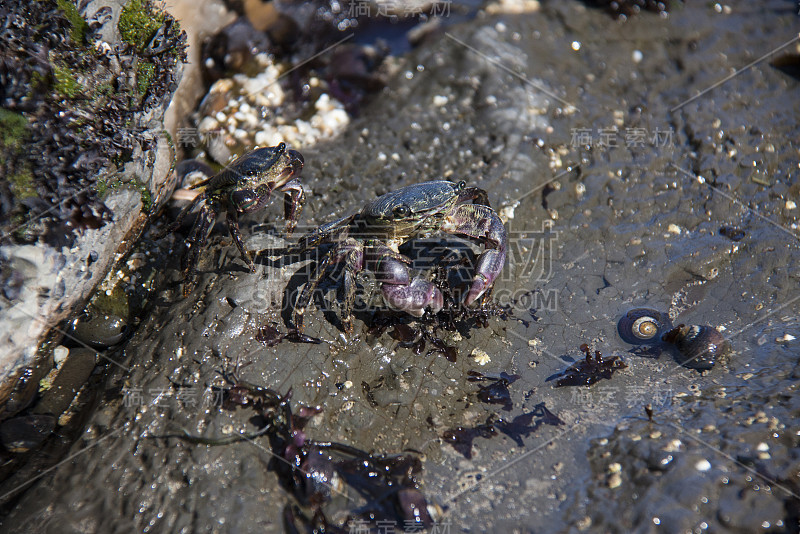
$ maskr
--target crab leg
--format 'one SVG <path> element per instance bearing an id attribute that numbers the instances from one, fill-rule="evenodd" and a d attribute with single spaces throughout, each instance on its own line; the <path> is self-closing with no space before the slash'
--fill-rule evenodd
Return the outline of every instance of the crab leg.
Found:
<path id="1" fill-rule="evenodd" d="M 306 284 L 297 299 L 294 308 L 293 316 L 292 320 L 295 328 L 298 332 L 302 332 L 303 328 L 303 316 L 307 307 L 311 300 L 314 292 L 323 276 L 324 276 L 330 265 L 335 248 L 326 254 L 316 268 L 315 272 Z"/>
<path id="2" fill-rule="evenodd" d="M 411 279 L 408 267 L 409 259 L 386 246 L 378 244 L 371 247 L 370 262 L 371 269 L 375 274 L 376 281 L 381 282 L 381 290 L 386 304 L 393 309 L 406 312 L 417 317 L 423 316 L 426 307 L 430 307 L 434 314 L 443 308 L 443 297 L 440 291 L 434 284 L 419 278 Z"/>
<path id="3" fill-rule="evenodd" d="M 504 225 L 495 212 L 487 206 L 474 204 L 472 205 L 457 205 L 445 219 L 441 229 L 446 232 L 475 239 L 484 244 L 486 250 L 479 256 L 474 279 L 465 299 L 465 304 L 470 305 L 482 295 L 491 286 L 502 270 L 506 259 L 507 235 Z"/>
<path id="4" fill-rule="evenodd" d="M 248 266 L 251 272 L 255 272 L 255 265 L 250 255 L 244 246 L 238 220 L 238 212 L 228 210 L 227 215 L 227 221 L 230 233 L 242 257 Z"/>
<path id="5" fill-rule="evenodd" d="M 191 233 L 184 243 L 185 249 L 182 259 L 181 265 L 186 282 L 183 292 L 184 296 L 188 296 L 191 292 L 194 286 L 194 280 L 196 276 L 196 266 L 199 255 L 214 223 L 216 218 L 215 212 L 207 206 L 204 206 L 198 216 L 198 220 L 193 227 Z"/>
<path id="6" fill-rule="evenodd" d="M 326 241 L 331 242 L 331 234 L 338 231 L 339 236 L 346 235 L 347 226 L 352 219 L 352 215 L 323 225 L 311 232 L 301 237 L 296 245 L 288 249 L 287 253 L 294 254 L 302 253 L 315 247 Z"/>
<path id="7" fill-rule="evenodd" d="M 305 195 L 303 187 L 298 179 L 293 179 L 284 185 L 281 189 L 285 191 L 284 200 L 284 209 L 286 224 L 286 234 L 290 235 L 293 231 L 297 223 L 298 217 L 303 207 L 305 200 Z"/>
<path id="8" fill-rule="evenodd" d="M 342 322 L 345 330 L 348 334 L 352 334 L 352 313 L 356 292 L 356 274 L 362 270 L 364 262 L 364 246 L 354 239 L 348 238 L 346 241 L 337 247 L 336 257 L 335 262 L 344 262 L 344 297 L 343 318 Z"/>
<path id="9" fill-rule="evenodd" d="M 175 221 L 162 231 L 155 235 L 154 239 L 160 239 L 164 237 L 169 233 L 173 232 L 178 229 L 187 215 L 199 204 L 206 199 L 205 193 L 200 193 L 181 211 Z"/>
<path id="10" fill-rule="evenodd" d="M 355 274 L 363 268 L 363 247 L 356 239 L 349 238 L 336 246 L 323 257 L 314 274 L 304 287 L 296 302 L 293 318 L 293 322 L 297 330 L 301 332 L 303 328 L 303 315 L 320 281 L 331 266 L 344 261 L 344 287 L 345 297 L 343 326 L 348 333 L 352 332 L 352 310 L 356 292 Z"/>
<path id="11" fill-rule="evenodd" d="M 458 204 L 462 204 L 471 201 L 476 205 L 490 206 L 488 199 L 488 193 L 483 189 L 475 187 L 464 188 L 459 194 Z"/>

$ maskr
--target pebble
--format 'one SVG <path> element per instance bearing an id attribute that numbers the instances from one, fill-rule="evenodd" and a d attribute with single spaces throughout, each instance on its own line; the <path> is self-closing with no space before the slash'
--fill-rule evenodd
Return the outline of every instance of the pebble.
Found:
<path id="1" fill-rule="evenodd" d="M 490 362 L 491 360 L 490 356 L 483 350 L 478 348 L 474 348 L 471 353 L 472 358 L 474 359 L 477 364 L 483 366 Z"/>
<path id="2" fill-rule="evenodd" d="M 508 223 L 510 220 L 514 219 L 515 213 L 515 209 L 518 203 L 514 203 L 514 204 L 502 207 L 499 211 L 498 215 L 504 223 Z"/>
<path id="3" fill-rule="evenodd" d="M 705 472 L 711 469 L 711 465 L 709 461 L 706 459 L 702 459 L 695 463 L 695 469 L 702 472 Z"/>
<path id="4" fill-rule="evenodd" d="M 199 124 L 198 129 L 200 133 L 206 133 L 214 130 L 219 127 L 219 121 L 217 121 L 215 117 L 207 116 L 202 119 Z"/>
<path id="5" fill-rule="evenodd" d="M 53 352 L 54 360 L 56 367 L 60 367 L 63 362 L 65 361 L 69 354 L 69 349 L 63 346 L 64 345 L 60 345 L 55 348 Z"/>

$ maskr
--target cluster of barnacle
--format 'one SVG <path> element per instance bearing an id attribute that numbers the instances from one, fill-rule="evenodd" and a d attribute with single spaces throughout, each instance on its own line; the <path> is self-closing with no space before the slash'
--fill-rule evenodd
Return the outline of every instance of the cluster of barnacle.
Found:
<path id="1" fill-rule="evenodd" d="M 221 439 L 194 436 L 186 432 L 178 437 L 190 442 L 211 445 L 224 445 L 240 440 L 252 440 L 266 435 L 275 457 L 271 465 L 283 486 L 295 499 L 295 504 L 286 505 L 283 515 L 289 529 L 295 531 L 302 526 L 311 531 L 330 532 L 342 531 L 365 522 L 381 524 L 396 529 L 417 531 L 430 527 L 440 518 L 442 511 L 436 504 L 428 501 L 421 491 L 419 476 L 422 467 L 420 459 L 414 454 L 382 455 L 367 452 L 341 443 L 310 440 L 304 429 L 312 417 L 322 412 L 322 408 L 302 406 L 293 410 L 291 404 L 291 389 L 284 396 L 272 390 L 237 380 L 225 375 L 230 387 L 222 388 L 223 407 L 227 409 L 245 408 L 254 410 L 260 430 L 247 434 L 236 435 Z M 346 495 L 346 484 L 364 500 L 363 504 L 351 512 L 341 525 L 331 524 L 326 515 L 326 506 L 338 495 Z"/>
<path id="2" fill-rule="evenodd" d="M 174 76 L 176 63 L 185 60 L 185 38 L 178 28 L 170 28 L 167 32 L 171 49 L 147 55 L 147 91 L 143 94 L 129 75 L 150 51 L 126 42 L 116 49 L 91 44 L 95 33 L 109 17 L 95 17 L 87 24 L 71 2 L 28 2 L 12 0 L 0 6 L 0 125 L 4 133 L 0 139 L 0 166 L 7 179 L 0 183 L 0 211 L 4 233 L 19 241 L 33 241 L 41 237 L 55 244 L 71 243 L 75 230 L 98 227 L 109 221 L 111 214 L 100 198 L 104 184 L 98 181 L 102 169 L 107 171 L 130 160 L 136 146 L 148 144 L 130 125 L 136 124 L 136 115 L 162 103 L 176 87 Z M 11 234 L 10 230 L 42 216 L 38 225 L 25 225 L 24 230 Z M 154 9 L 149 1 L 134 3 L 147 14 Z M 160 14 L 165 21 L 172 20 L 167 14 Z"/>

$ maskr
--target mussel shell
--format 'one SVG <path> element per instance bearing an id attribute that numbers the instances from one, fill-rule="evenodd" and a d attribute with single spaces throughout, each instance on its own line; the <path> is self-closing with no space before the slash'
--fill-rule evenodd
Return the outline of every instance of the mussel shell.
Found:
<path id="1" fill-rule="evenodd" d="M 0 443 L 7 451 L 18 453 L 26 452 L 30 450 L 38 447 L 49 437 L 55 428 L 56 424 L 56 417 L 49 415 L 28 415 L 16 417 L 5 421 L 0 425 Z"/>
<path id="2" fill-rule="evenodd" d="M 678 360 L 680 364 L 686 367 L 699 370 L 709 370 L 719 361 L 727 356 L 731 346 L 720 332 L 711 326 L 703 325 L 685 325 L 681 324 L 663 335 L 662 340 L 675 346 L 679 354 Z"/>
<path id="3" fill-rule="evenodd" d="M 636 308 L 626 313 L 618 322 L 618 332 L 620 337 L 627 343 L 636 345 L 649 344 L 655 344 L 659 343 L 663 334 L 670 330 L 671 324 L 669 317 L 666 313 L 651 309 L 643 308 Z"/>
<path id="4" fill-rule="evenodd" d="M 102 349 L 108 348 L 121 342 L 130 331 L 127 320 L 112 313 L 107 314 L 101 313 L 86 313 L 73 322 L 70 334 L 78 341 L 95 348 Z"/>

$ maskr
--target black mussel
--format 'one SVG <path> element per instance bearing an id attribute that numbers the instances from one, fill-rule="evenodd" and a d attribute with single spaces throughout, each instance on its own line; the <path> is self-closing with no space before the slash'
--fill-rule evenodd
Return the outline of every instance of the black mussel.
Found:
<path id="1" fill-rule="evenodd" d="M 746 233 L 744 230 L 734 226 L 724 226 L 719 229 L 719 234 L 724 236 L 728 238 L 733 241 L 739 241 L 745 237 Z"/>
<path id="2" fill-rule="evenodd" d="M 106 349 L 121 342 L 129 332 L 127 320 L 113 313 L 92 312 L 84 313 L 73 321 L 69 334 L 71 338 L 80 343 L 99 349 Z"/>
<path id="3" fill-rule="evenodd" d="M 14 377 L 6 379 L 0 386 L 0 421 L 8 418 L 20 412 L 32 404 L 37 394 L 41 376 L 34 367 L 27 366 L 20 369 Z"/>
<path id="4" fill-rule="evenodd" d="M 674 345 L 680 355 L 679 362 L 683 366 L 699 370 L 710 370 L 716 362 L 726 357 L 730 349 L 730 345 L 720 332 L 711 326 L 703 325 L 694 325 L 686 326 L 681 324 L 663 335 L 662 340 L 667 343 Z"/>
<path id="5" fill-rule="evenodd" d="M 216 174 L 212 168 L 207 164 L 201 161 L 194 159 L 185 159 L 178 163 L 175 168 L 175 172 L 178 178 L 178 182 L 180 187 L 188 188 L 210 178 Z"/>
<path id="6" fill-rule="evenodd" d="M 0 425 L 0 442 L 5 449 L 11 452 L 18 453 L 27 452 L 40 446 L 51 434 L 55 428 L 56 424 L 56 417 L 49 415 L 28 415 L 16 417 L 5 421 Z"/>
<path id="7" fill-rule="evenodd" d="M 656 310 L 644 308 L 636 308 L 626 313 L 618 322 L 618 332 L 621 338 L 628 343 L 636 345 L 647 344 L 655 344 L 659 342 L 663 334 L 672 328 L 668 314 Z"/>

